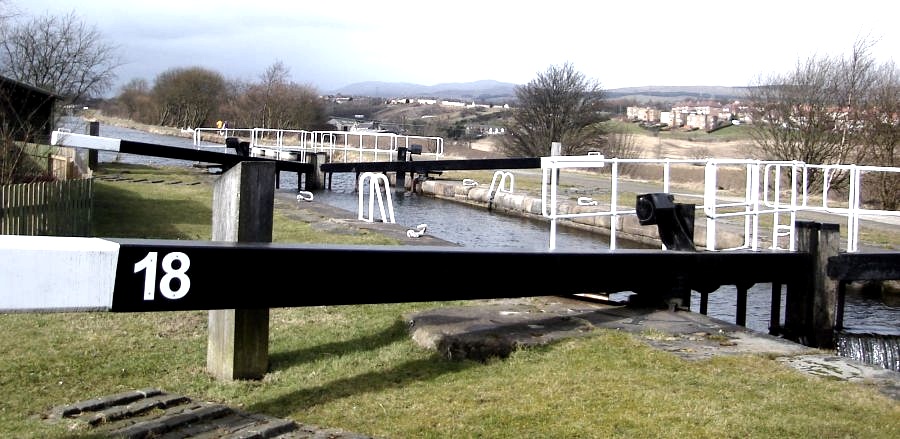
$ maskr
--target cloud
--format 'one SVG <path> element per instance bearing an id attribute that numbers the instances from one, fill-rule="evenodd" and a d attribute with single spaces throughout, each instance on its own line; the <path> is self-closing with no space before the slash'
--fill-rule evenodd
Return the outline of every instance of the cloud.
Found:
<path id="1" fill-rule="evenodd" d="M 276 60 L 284 61 L 296 82 L 312 84 L 324 91 L 363 81 L 411 82 L 426 85 L 487 79 L 524 84 L 552 65 L 570 62 L 587 77 L 598 80 L 604 88 L 652 85 L 746 85 L 761 73 L 783 72 L 792 68 L 798 59 L 818 54 L 842 55 L 849 51 L 856 36 L 868 34 L 882 39 L 872 53 L 887 61 L 900 45 L 900 35 L 882 1 L 858 0 L 852 4 L 824 1 L 811 5 L 801 2 L 758 0 L 750 4 L 726 4 L 693 8 L 673 6 L 671 2 L 648 0 L 637 4 L 558 0 L 554 2 L 523 1 L 512 3 L 461 0 L 453 2 L 392 1 L 382 2 L 344 1 L 340 3 L 224 0 L 132 2 L 105 0 L 84 0 L 66 5 L 56 0 L 31 0 L 20 9 L 60 13 L 74 10 L 122 48 L 129 63 L 120 73 L 121 83 L 138 76 L 150 80 L 168 68 L 201 65 L 233 78 L 254 79 Z"/>

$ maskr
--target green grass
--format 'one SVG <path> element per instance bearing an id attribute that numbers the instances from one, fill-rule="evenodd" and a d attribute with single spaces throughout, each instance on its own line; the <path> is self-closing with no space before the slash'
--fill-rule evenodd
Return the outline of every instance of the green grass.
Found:
<path id="1" fill-rule="evenodd" d="M 0 386 L 0 430 L 4 437 L 88 437 L 92 430 L 73 422 L 48 422 L 40 418 L 51 406 L 129 390 L 151 387 L 298 421 L 390 438 L 553 437 L 766 437 L 816 438 L 821 437 L 890 438 L 900 433 L 900 406 L 865 385 L 809 378 L 771 359 L 752 355 L 692 362 L 649 347 L 638 338 L 611 330 L 597 330 L 593 336 L 515 352 L 510 358 L 483 363 L 445 360 L 412 344 L 401 315 L 446 303 L 422 303 L 278 309 L 272 310 L 270 332 L 270 372 L 260 381 L 219 382 L 205 375 L 206 312 L 182 312 L 131 314 L 0 314 L 0 348 L 4 349 Z"/>
<path id="2" fill-rule="evenodd" d="M 95 180 L 95 190 L 93 236 L 126 238 L 210 240 L 212 232 L 212 184 L 215 177 L 205 172 L 176 167 L 156 167 L 122 164 L 105 164 L 95 173 L 99 177 L 120 177 L 120 181 Z M 324 232 L 313 228 L 307 223 L 294 220 L 291 209 L 282 209 L 280 204 L 276 202 L 273 223 L 273 242 L 298 243 L 317 243 L 382 245 L 395 244 L 396 240 L 364 230 L 359 230 L 352 234 Z"/>
<path id="3" fill-rule="evenodd" d="M 157 168 L 144 166 L 117 164 L 106 164 L 95 174 L 99 176 L 118 176 L 126 180 L 114 182 L 95 180 L 95 190 L 93 231 L 95 236 L 130 238 L 155 238 L 207 240 L 211 239 L 212 189 L 207 176 L 198 172 L 187 172 L 179 168 Z"/>
<path id="4" fill-rule="evenodd" d="M 152 388 L 298 421 L 386 438 L 599 438 L 616 437 L 641 438 L 681 437 L 700 438 L 892 438 L 900 436 L 900 405 L 865 384 L 826 380 L 806 376 L 768 357 L 749 355 L 690 361 L 650 347 L 639 337 L 612 330 L 595 330 L 590 336 L 514 352 L 508 359 L 484 362 L 449 361 L 412 343 L 403 317 L 411 312 L 464 302 L 425 302 L 421 303 L 272 309 L 270 322 L 270 372 L 260 381 L 218 382 L 205 373 L 207 312 L 0 314 L 0 437 L 21 438 L 92 437 L 92 430 L 73 422 L 50 422 L 41 418 L 53 406 L 135 389 Z M 193 186 L 98 182 L 97 235 L 190 239 L 209 236 L 209 183 Z M 318 239 L 346 239 L 346 235 L 328 236 L 318 233 Z M 448 272 L 434 272 L 436 277 L 461 274 L 450 268 Z M 126 209 L 109 197 L 121 197 Z"/>

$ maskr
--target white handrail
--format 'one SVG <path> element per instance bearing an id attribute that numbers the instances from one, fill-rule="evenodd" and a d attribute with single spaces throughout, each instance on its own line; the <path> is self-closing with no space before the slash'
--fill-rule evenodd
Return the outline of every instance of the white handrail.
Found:
<path id="1" fill-rule="evenodd" d="M 244 137 L 250 139 L 251 150 L 254 154 L 280 157 L 284 154 L 294 154 L 303 162 L 307 153 L 326 152 L 330 160 L 334 160 L 334 153 L 341 152 L 341 159 L 345 162 L 350 160 L 351 153 L 356 153 L 357 161 L 364 161 L 368 155 L 371 161 L 392 160 L 396 155 L 398 146 L 408 147 L 414 144 L 424 144 L 422 155 L 431 159 L 441 159 L 444 155 L 444 145 L 443 138 L 430 136 L 414 136 L 389 133 L 356 131 L 302 130 L 262 128 L 226 128 L 203 127 L 194 129 L 193 136 L 194 147 L 226 147 L 221 143 L 204 143 L 202 139 L 203 133 L 219 136 L 223 139 L 229 137 Z M 356 142 L 351 142 L 351 138 L 355 138 Z"/>
<path id="2" fill-rule="evenodd" d="M 610 217 L 610 249 L 615 250 L 619 216 L 636 214 L 635 209 L 619 207 L 619 165 L 658 166 L 662 168 L 661 192 L 670 193 L 670 168 L 672 164 L 704 165 L 704 177 L 702 194 L 682 193 L 676 195 L 702 199 L 702 204 L 696 208 L 701 209 L 706 218 L 706 250 L 760 249 L 760 216 L 772 214 L 771 244 L 768 249 L 794 251 L 795 227 L 799 212 L 823 212 L 847 216 L 847 252 L 858 251 L 860 219 L 864 217 L 900 217 L 900 211 L 868 209 L 862 206 L 861 198 L 864 172 L 900 173 L 900 167 L 890 167 L 847 165 L 812 165 L 797 161 L 764 161 L 745 159 L 676 160 L 668 159 L 606 159 L 601 156 L 590 155 L 585 156 L 554 156 L 541 158 L 542 175 L 541 202 L 542 215 L 550 220 L 550 250 L 555 249 L 555 238 L 558 220 L 586 217 Z M 610 163 L 610 174 L 605 174 L 596 169 L 593 175 L 610 179 L 610 201 L 608 207 L 585 202 L 591 197 L 579 197 L 576 211 L 560 212 L 558 194 L 560 170 L 601 168 Z M 718 194 L 718 175 L 721 167 L 740 167 L 745 171 L 745 189 L 742 197 L 723 197 Z M 732 248 L 720 249 L 717 245 L 717 225 L 723 218 L 744 218 L 744 244 Z M 831 175 L 836 172 L 846 172 L 849 177 L 848 197 L 844 207 L 828 205 Z M 823 173 L 822 206 L 810 206 L 808 191 L 808 172 L 817 168 Z M 787 221 L 782 223 L 782 215 L 788 215 Z M 787 238 L 787 245 L 782 246 L 782 238 Z"/>
<path id="3" fill-rule="evenodd" d="M 382 222 L 395 223 L 394 213 L 390 191 L 390 184 L 386 176 L 381 173 L 369 172 L 365 172 L 360 175 L 358 186 L 358 219 L 368 222 L 374 222 L 374 207 L 375 199 L 377 196 Z M 365 217 L 364 212 L 363 198 L 365 186 L 367 180 L 369 184 L 368 189 L 369 194 L 368 213 L 368 217 Z M 384 188 L 385 196 L 387 199 L 387 204 L 388 216 L 385 215 L 385 202 L 382 193 L 382 188 Z"/>
<path id="4" fill-rule="evenodd" d="M 497 192 L 514 193 L 514 176 L 511 172 L 498 170 L 494 173 L 488 193 L 488 199 L 493 199 L 495 187 Z M 508 187 L 505 185 L 508 179 Z"/>
<path id="5" fill-rule="evenodd" d="M 238 128 L 219 128 L 201 127 L 193 129 L 193 135 L 192 133 L 193 144 L 198 150 L 200 147 L 215 148 L 224 148 L 227 146 L 223 143 L 209 142 L 204 143 L 202 138 L 204 133 L 216 136 L 221 137 L 223 142 L 226 137 L 252 137 L 252 129 Z"/>

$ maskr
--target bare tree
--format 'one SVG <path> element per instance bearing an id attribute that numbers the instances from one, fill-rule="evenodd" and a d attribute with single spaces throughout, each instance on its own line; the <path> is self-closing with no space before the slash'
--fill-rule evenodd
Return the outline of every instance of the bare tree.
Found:
<path id="1" fill-rule="evenodd" d="M 18 15 L 18 11 L 11 5 L 10 6 L 8 0 L 0 0 L 0 24 L 9 19 Z"/>
<path id="2" fill-rule="evenodd" d="M 151 93 L 158 110 L 158 124 L 163 126 L 192 127 L 209 126 L 208 122 L 213 112 L 217 111 L 224 100 L 226 89 L 226 82 L 221 73 L 200 67 L 170 69 L 158 75 Z"/>
<path id="3" fill-rule="evenodd" d="M 544 156 L 549 154 L 550 147 L 553 142 L 561 142 L 563 155 L 581 154 L 600 146 L 603 132 L 599 124 L 605 117 L 600 110 L 603 94 L 598 82 L 587 79 L 568 62 L 560 66 L 552 66 L 526 85 L 517 87 L 516 94 L 518 101 L 517 108 L 513 111 L 512 120 L 506 128 L 506 133 L 499 148 L 508 156 Z"/>
<path id="4" fill-rule="evenodd" d="M 63 97 L 63 103 L 75 102 L 82 98 L 98 96 L 108 90 L 116 76 L 115 71 L 122 63 L 115 46 L 106 43 L 96 27 L 85 24 L 73 12 L 62 16 L 47 15 L 5 24 L 0 29 L 0 74 L 54 92 Z"/>
<path id="5" fill-rule="evenodd" d="M 290 70 L 281 61 L 275 61 L 260 77 L 260 83 L 246 85 L 237 98 L 237 103 L 242 120 L 246 120 L 246 126 L 287 129 L 320 129 L 324 127 L 326 120 L 324 105 L 313 87 L 301 85 L 290 81 Z"/>
<path id="6" fill-rule="evenodd" d="M 752 85 L 748 94 L 753 120 L 751 135 L 757 147 L 756 154 L 759 158 L 770 160 L 798 160 L 811 164 L 861 163 L 868 150 L 863 146 L 859 122 L 868 107 L 867 101 L 873 77 L 873 62 L 869 52 L 872 44 L 867 38 L 855 41 L 850 57 L 813 57 L 798 62 L 794 70 L 786 74 L 774 74 Z M 809 175 L 808 189 L 815 191 L 822 187 L 822 173 L 812 170 Z M 846 173 L 834 172 L 829 174 L 829 186 L 837 188 L 846 182 Z"/>
<path id="7" fill-rule="evenodd" d="M 147 80 L 140 78 L 136 78 L 123 85 L 118 96 L 114 100 L 114 108 L 113 112 L 119 114 L 123 117 L 144 123 L 151 123 L 155 122 L 154 117 L 156 113 L 155 108 L 155 104 L 151 95 L 151 88 Z"/>
<path id="8" fill-rule="evenodd" d="M 869 54 L 876 41 L 866 38 L 855 40 L 849 57 L 843 57 L 839 59 L 837 68 L 838 72 L 836 79 L 837 85 L 835 92 L 841 99 L 844 106 L 843 110 L 845 114 L 841 121 L 841 151 L 848 156 L 855 152 L 856 159 L 861 160 L 865 159 L 866 148 L 854 148 L 852 136 L 859 132 L 856 128 L 861 125 L 857 122 L 863 119 L 869 108 L 870 91 L 875 80 L 875 59 Z"/>
<path id="9" fill-rule="evenodd" d="M 866 148 L 870 153 L 869 164 L 877 166 L 890 167 L 900 166 L 900 72 L 892 61 L 879 67 L 875 73 L 875 80 L 870 92 L 868 101 L 869 105 L 867 110 L 864 114 L 862 127 Z M 884 210 L 894 210 L 900 207 L 900 172 L 876 172 L 871 177 L 876 181 L 877 195 Z"/>

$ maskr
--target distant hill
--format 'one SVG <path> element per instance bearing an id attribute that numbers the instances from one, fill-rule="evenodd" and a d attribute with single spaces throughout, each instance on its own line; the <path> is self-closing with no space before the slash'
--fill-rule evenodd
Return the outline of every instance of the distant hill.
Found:
<path id="1" fill-rule="evenodd" d="M 446 83 L 429 86 L 407 83 L 394 83 L 373 81 L 350 84 L 334 91 L 330 94 L 338 94 L 348 96 L 362 96 L 386 98 L 427 98 L 466 101 L 472 101 L 496 103 L 514 100 L 515 95 L 514 90 L 517 84 L 507 83 L 490 80 L 481 80 L 467 83 Z"/>
<path id="2" fill-rule="evenodd" d="M 735 100 L 744 98 L 747 93 L 748 87 L 704 86 L 646 86 L 642 87 L 630 87 L 606 90 L 607 99 L 633 99 L 643 103 L 649 100 L 658 101 L 679 101 L 687 99 Z"/>
<path id="3" fill-rule="evenodd" d="M 427 98 L 464 101 L 474 101 L 480 103 L 503 103 L 515 101 L 515 88 L 519 85 L 491 80 L 480 80 L 475 82 L 438 84 L 430 86 L 408 83 L 397 83 L 373 81 L 355 83 L 329 92 L 329 94 L 349 96 L 361 96 L 385 98 Z M 747 87 L 705 86 L 645 86 L 604 90 L 608 99 L 632 99 L 639 102 L 658 101 L 678 101 L 688 99 L 704 99 L 727 100 L 741 99 L 746 95 Z"/>

